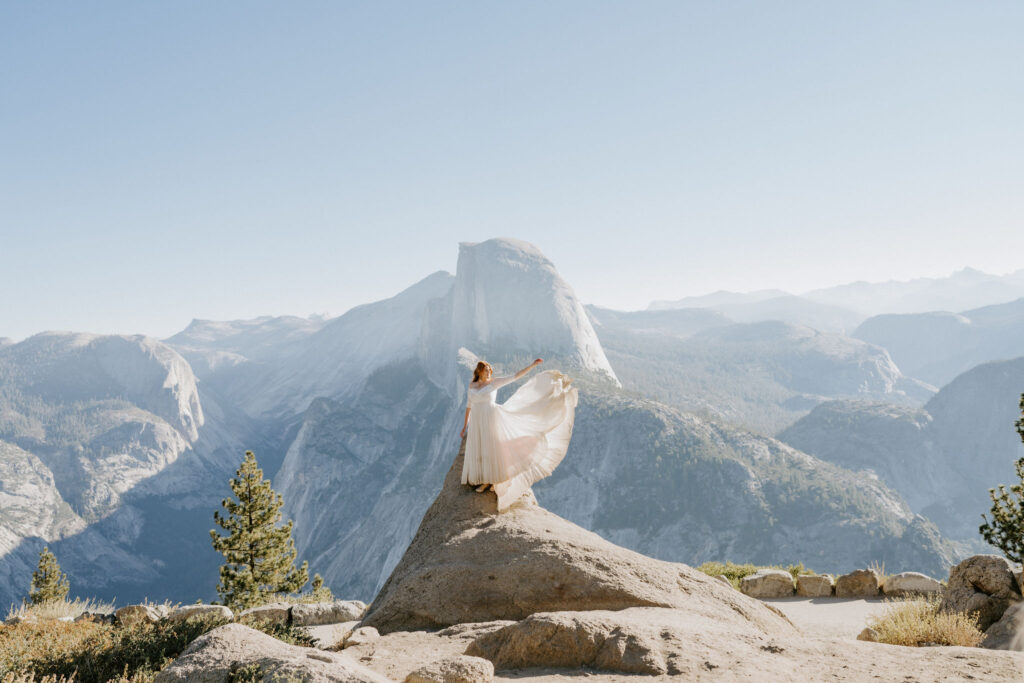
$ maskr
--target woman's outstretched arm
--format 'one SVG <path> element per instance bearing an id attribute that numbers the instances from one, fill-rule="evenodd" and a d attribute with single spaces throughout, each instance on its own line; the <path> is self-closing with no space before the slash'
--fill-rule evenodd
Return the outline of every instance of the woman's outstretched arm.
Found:
<path id="1" fill-rule="evenodd" d="M 543 363 L 543 359 L 537 358 L 528 366 L 524 368 L 515 374 L 513 379 L 517 380 L 524 376 L 539 364 Z"/>
<path id="2" fill-rule="evenodd" d="M 538 358 L 530 365 L 517 372 L 515 375 L 499 377 L 495 377 L 489 384 L 489 386 L 493 386 L 497 389 L 521 378 L 529 372 L 535 367 L 543 362 L 543 359 Z"/>

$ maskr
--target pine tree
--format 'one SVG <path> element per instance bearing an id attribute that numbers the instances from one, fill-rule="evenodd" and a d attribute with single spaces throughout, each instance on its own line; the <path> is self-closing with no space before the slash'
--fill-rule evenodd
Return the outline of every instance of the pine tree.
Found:
<path id="1" fill-rule="evenodd" d="M 334 596 L 330 588 L 325 586 L 322 578 L 319 574 L 315 574 L 311 586 L 311 591 L 310 595 L 311 599 L 317 602 L 328 602 L 334 600 Z"/>
<path id="2" fill-rule="evenodd" d="M 269 602 L 276 595 L 299 592 L 308 581 L 308 564 L 304 561 L 300 568 L 295 567 L 296 552 L 291 534 L 293 525 L 292 520 L 280 526 L 282 499 L 271 487 L 271 483 L 265 480 L 252 451 L 246 451 L 245 457 L 230 485 L 237 500 L 230 497 L 223 500 L 222 505 L 227 514 L 214 513 L 215 522 L 227 533 L 222 536 L 215 530 L 210 531 L 213 547 L 224 556 L 226 562 L 220 569 L 220 581 L 216 590 L 225 604 L 234 608 L 246 608 Z"/>
<path id="3" fill-rule="evenodd" d="M 39 557 L 38 569 L 33 572 L 29 597 L 31 603 L 36 605 L 65 600 L 69 592 L 69 583 L 67 577 L 61 570 L 54 554 L 50 550 L 45 546 Z"/>
<path id="4" fill-rule="evenodd" d="M 988 490 L 993 503 L 991 508 L 992 522 L 983 514 L 984 524 L 980 526 L 979 530 L 986 542 L 1001 549 L 1010 560 L 1020 563 L 1024 560 L 1024 457 L 1016 461 L 1015 467 L 1019 482 L 1010 486 L 1009 491 L 1002 485 L 998 485 L 998 494 L 995 489 Z M 1015 424 L 1020 438 L 1024 443 L 1024 394 L 1022 394 L 1019 405 L 1022 415 Z"/>

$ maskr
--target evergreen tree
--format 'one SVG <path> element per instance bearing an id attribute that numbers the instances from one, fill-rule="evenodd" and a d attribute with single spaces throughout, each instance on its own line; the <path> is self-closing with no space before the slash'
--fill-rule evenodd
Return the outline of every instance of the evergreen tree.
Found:
<path id="1" fill-rule="evenodd" d="M 227 514 L 214 513 L 215 522 L 227 533 L 222 536 L 215 530 L 210 531 L 213 547 L 224 556 L 226 562 L 220 569 L 220 581 L 216 589 L 226 605 L 242 609 L 269 602 L 276 595 L 299 592 L 308 581 L 307 563 L 303 562 L 300 568 L 295 567 L 296 552 L 291 534 L 293 525 L 292 520 L 280 526 L 282 499 L 271 487 L 271 483 L 265 480 L 252 451 L 246 451 L 245 457 L 230 485 L 236 499 L 226 497 L 221 504 Z"/>
<path id="2" fill-rule="evenodd" d="M 322 578 L 319 574 L 315 574 L 311 586 L 311 590 L 310 597 L 317 602 L 328 602 L 334 600 L 334 596 L 330 588 L 325 586 Z"/>
<path id="3" fill-rule="evenodd" d="M 984 524 L 980 526 L 979 530 L 986 542 L 1001 549 L 1010 560 L 1020 563 L 1024 560 L 1024 458 L 1017 460 L 1015 465 L 1019 483 L 1010 486 L 1009 491 L 1002 485 L 998 485 L 998 493 L 993 489 L 988 490 L 993 503 L 991 508 L 992 522 L 983 514 Z M 1024 443 L 1024 394 L 1022 394 L 1019 405 L 1022 415 L 1015 424 L 1020 438 Z"/>
<path id="4" fill-rule="evenodd" d="M 61 570 L 54 554 L 45 546 L 39 557 L 38 569 L 33 572 L 29 597 L 31 603 L 36 605 L 64 600 L 69 592 L 69 583 L 67 577 Z"/>

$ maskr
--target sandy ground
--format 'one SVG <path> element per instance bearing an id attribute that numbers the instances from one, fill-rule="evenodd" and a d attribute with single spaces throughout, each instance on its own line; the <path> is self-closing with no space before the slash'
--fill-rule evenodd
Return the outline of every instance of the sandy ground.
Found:
<path id="1" fill-rule="evenodd" d="M 883 599 L 848 599 L 795 597 L 790 598 L 763 599 L 762 602 L 768 603 L 778 608 L 796 625 L 809 636 L 824 638 L 839 638 L 854 639 L 867 625 L 868 617 L 879 615 L 886 611 L 887 605 Z"/>

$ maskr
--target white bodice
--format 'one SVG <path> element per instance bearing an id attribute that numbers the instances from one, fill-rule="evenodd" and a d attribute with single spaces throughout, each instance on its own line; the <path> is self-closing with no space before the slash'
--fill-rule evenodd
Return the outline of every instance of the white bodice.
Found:
<path id="1" fill-rule="evenodd" d="M 476 405 L 487 404 L 493 405 L 496 404 L 497 389 L 515 380 L 513 376 L 505 376 L 503 377 L 495 377 L 485 386 L 477 388 L 469 387 L 467 394 L 467 405 L 471 408 Z"/>

